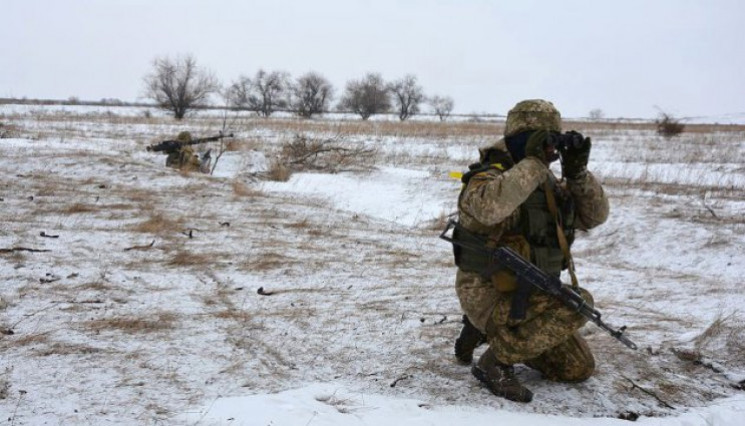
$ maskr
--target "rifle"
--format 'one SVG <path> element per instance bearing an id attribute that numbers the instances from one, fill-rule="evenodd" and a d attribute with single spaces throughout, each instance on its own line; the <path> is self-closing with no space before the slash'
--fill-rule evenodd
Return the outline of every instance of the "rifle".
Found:
<path id="1" fill-rule="evenodd" d="M 490 265 L 495 269 L 506 268 L 514 272 L 517 278 L 518 288 L 514 297 L 518 297 L 519 293 L 528 294 L 531 288 L 535 288 L 556 298 L 566 306 L 575 311 L 592 322 L 631 349 L 637 350 L 637 345 L 623 335 L 626 326 L 620 327 L 617 331 L 601 320 L 601 313 L 593 307 L 588 305 L 581 295 L 568 285 L 564 285 L 558 277 L 546 273 L 536 266 L 525 259 L 509 247 L 502 246 L 492 250 L 474 245 L 454 240 L 454 238 L 447 235 L 451 228 L 456 229 L 460 232 L 469 232 L 451 219 L 439 237 L 455 245 L 472 250 L 487 252 L 491 255 Z M 496 271 L 489 269 L 488 275 Z"/>
<path id="2" fill-rule="evenodd" d="M 233 137 L 233 133 L 224 135 L 221 131 L 218 135 L 204 138 L 197 138 L 190 141 L 168 140 L 160 142 L 161 143 L 151 145 L 147 147 L 147 151 L 171 153 L 178 151 L 181 147 L 185 146 L 217 141 L 226 137 Z"/>

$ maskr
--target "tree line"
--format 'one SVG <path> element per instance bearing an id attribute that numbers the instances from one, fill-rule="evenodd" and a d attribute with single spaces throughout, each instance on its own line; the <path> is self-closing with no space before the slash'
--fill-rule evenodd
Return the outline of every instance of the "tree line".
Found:
<path id="1" fill-rule="evenodd" d="M 335 88 L 322 74 L 312 71 L 292 79 L 288 72 L 259 69 L 252 77 L 242 76 L 224 87 L 209 70 L 198 65 L 196 59 L 190 55 L 175 58 L 158 57 L 153 60 L 152 69 L 144 78 L 144 96 L 154 101 L 159 107 L 171 112 L 176 119 L 181 119 L 192 109 L 208 106 L 213 95 L 221 97 L 229 108 L 253 111 L 266 118 L 278 111 L 290 111 L 303 118 L 309 118 L 335 110 L 357 114 L 364 120 L 376 114 L 395 112 L 402 121 L 420 113 L 424 104 L 429 105 L 433 113 L 443 122 L 451 115 L 454 105 L 453 98 L 446 96 L 426 96 L 416 77 L 411 74 L 387 83 L 379 73 L 368 73 L 360 79 L 349 81 L 335 104 Z"/>

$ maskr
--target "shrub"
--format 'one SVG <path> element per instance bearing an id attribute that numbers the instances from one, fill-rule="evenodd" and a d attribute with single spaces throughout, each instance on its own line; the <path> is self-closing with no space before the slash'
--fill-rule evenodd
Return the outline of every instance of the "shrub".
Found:
<path id="1" fill-rule="evenodd" d="M 440 121 L 445 121 L 451 114 L 454 107 L 454 101 L 451 97 L 443 96 L 432 96 L 428 101 L 432 109 L 433 113 L 439 117 Z"/>
<path id="2" fill-rule="evenodd" d="M 413 75 L 408 75 L 400 79 L 389 84 L 389 90 L 392 94 L 397 108 L 400 121 L 403 121 L 412 116 L 420 112 L 419 104 L 423 102 L 425 98 L 422 87 L 417 84 L 417 78 Z"/>
<path id="3" fill-rule="evenodd" d="M 270 117 L 275 111 L 287 108 L 288 102 L 290 85 L 289 74 L 281 71 L 275 71 L 269 72 L 259 69 L 253 78 L 242 76 L 228 88 L 227 97 L 229 104 L 235 107 L 248 109 L 264 117 Z"/>
<path id="4" fill-rule="evenodd" d="M 369 73 L 361 80 L 356 80 L 348 82 L 344 93 L 338 105 L 338 109 L 344 111 L 350 111 L 359 115 L 363 120 L 367 120 L 370 116 L 389 111 L 391 107 L 390 94 L 388 86 L 379 73 Z"/>
<path id="5" fill-rule="evenodd" d="M 318 73 L 313 72 L 309 72 L 297 79 L 295 83 L 291 86 L 292 99 L 291 106 L 300 117 L 309 118 L 316 114 L 321 114 L 328 111 L 330 103 L 333 97 L 333 87 L 327 79 Z"/>
<path id="6" fill-rule="evenodd" d="M 662 136 L 666 138 L 670 138 L 678 135 L 684 131 L 685 124 L 680 123 L 680 120 L 676 119 L 669 114 L 662 112 L 659 117 L 655 122 L 657 129 L 657 133 Z"/>
<path id="7" fill-rule="evenodd" d="M 12 138 L 19 137 L 19 130 L 17 126 L 11 125 L 7 125 L 1 122 L 0 123 L 0 139 Z"/>

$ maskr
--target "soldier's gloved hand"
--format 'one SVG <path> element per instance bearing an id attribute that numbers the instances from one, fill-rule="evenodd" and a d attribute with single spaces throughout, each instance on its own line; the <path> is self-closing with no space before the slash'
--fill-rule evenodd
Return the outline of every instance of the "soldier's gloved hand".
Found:
<path id="1" fill-rule="evenodd" d="M 586 175 L 591 147 L 591 139 L 575 131 L 570 131 L 565 134 L 565 139 L 566 143 L 561 147 L 561 152 L 563 171 L 563 175 L 570 179 L 580 179 Z"/>
<path id="2" fill-rule="evenodd" d="M 547 148 L 549 144 L 549 132 L 545 130 L 536 130 L 531 134 L 526 143 L 525 150 L 525 157 L 534 157 L 540 160 L 544 163 L 548 165 L 547 156 Z"/>

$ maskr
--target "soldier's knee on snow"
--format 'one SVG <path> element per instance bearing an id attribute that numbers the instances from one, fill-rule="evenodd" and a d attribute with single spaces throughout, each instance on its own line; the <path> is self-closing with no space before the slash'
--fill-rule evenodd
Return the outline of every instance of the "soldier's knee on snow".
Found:
<path id="1" fill-rule="evenodd" d="M 563 371 L 557 375 L 556 380 L 562 382 L 572 383 L 583 382 L 591 377 L 595 370 L 595 364 L 594 357 L 589 353 L 589 359 L 586 359 L 584 363 L 578 364 L 569 369 Z"/>
<path id="2" fill-rule="evenodd" d="M 566 382 L 581 382 L 587 380 L 594 373 L 596 366 L 594 356 L 587 343 L 580 335 L 576 333 L 562 345 L 564 355 L 560 358 L 564 358 L 563 367 L 555 370 L 555 380 Z"/>

